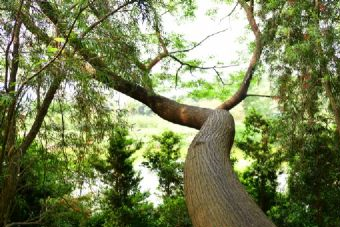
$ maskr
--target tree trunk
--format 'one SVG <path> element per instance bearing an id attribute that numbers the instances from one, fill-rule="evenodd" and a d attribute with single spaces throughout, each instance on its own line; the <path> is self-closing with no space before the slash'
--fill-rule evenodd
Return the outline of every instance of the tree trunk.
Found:
<path id="1" fill-rule="evenodd" d="M 324 82 L 324 87 L 326 92 L 326 96 L 328 97 L 330 104 L 331 108 L 333 112 L 336 125 L 337 132 L 340 139 L 340 109 L 334 96 L 332 90 L 332 88 L 330 80 L 326 78 Z"/>
<path id="2" fill-rule="evenodd" d="M 230 160 L 230 150 L 233 144 L 235 127 L 233 118 L 228 111 L 217 109 L 208 118 L 190 145 L 185 164 L 184 177 L 185 196 L 188 209 L 194 227 L 273 227 L 275 226 L 265 215 L 247 193 L 233 172 Z"/>

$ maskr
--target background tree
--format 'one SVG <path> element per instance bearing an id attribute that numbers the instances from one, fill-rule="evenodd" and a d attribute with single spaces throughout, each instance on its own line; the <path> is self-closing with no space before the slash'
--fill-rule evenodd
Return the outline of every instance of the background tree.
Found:
<path id="1" fill-rule="evenodd" d="M 156 173 L 158 177 L 159 181 L 159 188 L 162 192 L 163 198 L 177 195 L 183 193 L 183 163 L 180 159 L 180 136 L 171 131 L 165 131 L 159 136 L 153 135 L 153 140 L 157 142 L 159 148 L 153 147 L 149 150 L 143 155 L 144 159 L 143 165 Z"/>
<path id="2" fill-rule="evenodd" d="M 188 227 L 192 226 L 190 220 L 185 202 L 183 191 L 183 173 L 184 163 L 180 160 L 181 136 L 171 131 L 164 131 L 161 135 L 152 137 L 154 141 L 157 145 L 149 148 L 143 156 L 145 160 L 143 165 L 156 173 L 159 181 L 159 187 L 163 201 L 156 209 L 157 218 L 155 221 L 158 226 L 173 226 Z"/>
<path id="3" fill-rule="evenodd" d="M 102 160 L 97 160 L 94 164 L 95 168 L 99 171 L 105 185 L 107 185 L 107 189 L 104 193 L 103 201 L 101 202 L 104 221 L 103 226 L 132 227 L 152 226 L 152 222 L 153 209 L 152 205 L 146 202 L 147 194 L 140 192 L 139 186 L 141 179 L 140 175 L 133 169 L 133 163 L 134 159 L 131 157 L 135 152 L 141 148 L 141 144 L 128 137 L 128 128 L 122 124 L 115 127 L 111 134 L 108 152 L 106 159 Z"/>
<path id="4" fill-rule="evenodd" d="M 339 98 L 336 94 L 339 82 L 338 73 L 339 65 L 336 57 L 338 50 L 339 23 L 335 15 L 339 15 L 338 7 L 340 3 L 329 1 L 290 1 L 282 10 L 280 18 L 277 24 L 277 32 L 274 39 L 268 43 L 265 53 L 265 61 L 270 64 L 271 73 L 276 82 L 276 88 L 279 99 L 279 107 L 281 111 L 281 125 L 285 125 L 280 130 L 280 141 L 287 153 L 287 160 L 290 167 L 288 202 L 283 205 L 281 211 L 286 211 L 285 215 L 289 217 L 286 226 L 330 226 L 337 225 L 336 219 L 325 216 L 332 215 L 332 211 L 328 212 L 325 204 L 332 206 L 333 201 L 326 201 L 327 197 L 323 187 L 326 186 L 330 192 L 338 189 L 332 170 L 336 170 L 336 168 L 327 169 L 339 160 L 332 151 L 338 150 L 339 138 Z M 262 8 L 260 15 L 265 17 L 283 2 L 275 1 Z"/>
<path id="5" fill-rule="evenodd" d="M 292 128 L 288 127 L 284 130 L 281 129 L 281 139 L 287 162 L 289 167 L 288 188 L 288 192 L 277 204 L 270 212 L 272 217 L 279 226 L 335 226 L 339 224 L 339 209 L 335 208 L 339 202 L 335 194 L 339 192 L 340 188 L 337 183 L 339 180 L 339 171 L 338 167 L 339 161 L 338 139 L 335 131 L 328 119 L 323 116 L 317 116 L 311 125 L 308 119 L 297 128 L 292 132 Z"/>
<path id="6" fill-rule="evenodd" d="M 251 110 L 247 115 L 244 122 L 245 126 L 245 130 L 240 137 L 236 139 L 236 145 L 244 152 L 246 157 L 251 159 L 251 164 L 240 174 L 241 182 L 245 185 L 247 190 L 252 196 L 264 212 L 267 212 L 276 203 L 277 197 L 278 178 L 279 170 L 282 164 L 282 154 L 277 151 L 279 149 L 273 145 L 276 139 L 275 134 L 275 129 L 272 122 L 261 115 L 254 110 Z"/>
<path id="7" fill-rule="evenodd" d="M 29 149 L 24 157 L 20 166 L 20 173 L 21 177 L 18 186 L 13 203 L 9 219 L 11 222 L 8 226 L 28 225 L 29 224 L 38 226 L 40 225 L 51 226 L 82 226 L 89 217 L 90 211 L 85 205 L 88 201 L 87 197 L 79 198 L 73 198 L 69 197 L 75 186 L 72 182 L 72 175 L 67 173 L 62 155 L 49 152 L 41 145 L 34 143 Z"/>

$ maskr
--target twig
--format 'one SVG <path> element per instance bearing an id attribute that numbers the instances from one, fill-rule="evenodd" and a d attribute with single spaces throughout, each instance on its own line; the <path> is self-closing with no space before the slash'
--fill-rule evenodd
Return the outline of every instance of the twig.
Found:
<path id="1" fill-rule="evenodd" d="M 268 95 L 254 94 L 247 94 L 247 97 L 258 97 L 269 98 L 273 98 L 274 99 L 280 97 L 278 96 Z"/>
<path id="2" fill-rule="evenodd" d="M 170 54 L 180 53 L 187 52 L 188 52 L 198 47 L 199 46 L 208 39 L 219 34 L 224 32 L 228 30 L 228 28 L 224 29 L 214 33 L 207 36 L 199 42 L 192 47 L 187 49 L 179 50 L 170 52 Z"/>
<path id="3" fill-rule="evenodd" d="M 229 17 L 233 14 L 237 7 L 239 3 L 238 1 L 233 8 L 230 13 L 229 13 L 219 21 L 222 22 L 225 18 Z"/>
<path id="4" fill-rule="evenodd" d="M 97 21 L 95 22 L 87 28 L 87 30 L 80 35 L 80 39 L 82 39 L 97 26 L 109 17 L 117 12 L 121 9 L 132 3 L 136 2 L 136 0 L 132 0 L 134 1 L 129 1 L 127 2 L 115 9 L 106 14 L 101 18 Z"/>
<path id="5" fill-rule="evenodd" d="M 178 76 L 179 72 L 183 66 L 182 63 L 179 68 L 176 70 L 175 79 L 175 87 L 177 87 L 178 80 Z"/>
<path id="6" fill-rule="evenodd" d="M 234 65 L 216 66 L 200 66 L 192 65 L 188 63 L 183 61 L 172 55 L 169 56 L 181 65 L 180 66 L 176 71 L 176 75 L 175 73 L 176 79 L 176 85 L 177 87 L 177 82 L 179 71 L 183 68 L 181 67 L 185 66 L 189 67 L 190 72 L 192 75 L 192 69 L 209 70 L 213 70 L 216 74 L 216 75 L 223 85 L 225 85 L 225 83 L 221 77 L 220 74 L 217 69 L 223 69 L 231 67 L 235 67 L 239 65 Z"/>
<path id="7" fill-rule="evenodd" d="M 181 60 L 175 56 L 173 55 L 169 55 L 172 59 L 184 66 L 186 66 L 193 69 L 199 69 L 203 70 L 216 69 L 223 69 L 233 67 L 240 66 L 237 64 L 228 65 L 218 66 L 199 66 L 193 65 L 189 63 L 185 62 Z"/>
<path id="8" fill-rule="evenodd" d="M 220 73 L 216 70 L 218 69 L 214 68 L 213 69 L 215 72 L 217 76 L 221 82 L 224 87 L 225 84 L 223 80 L 220 75 Z"/>

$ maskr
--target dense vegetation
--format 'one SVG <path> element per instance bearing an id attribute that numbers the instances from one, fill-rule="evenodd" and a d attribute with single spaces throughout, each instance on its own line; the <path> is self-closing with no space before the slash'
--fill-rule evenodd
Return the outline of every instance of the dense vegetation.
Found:
<path id="1" fill-rule="evenodd" d="M 214 19 L 225 5 L 231 10 L 227 17 L 232 21 L 241 16 L 256 39 L 252 42 L 244 39 L 249 51 L 238 58 L 237 64 L 242 65 L 250 58 L 249 64 L 231 72 L 227 70 L 233 65 L 207 56 L 202 59 L 191 54 L 207 41 L 225 30 L 210 34 L 198 42 L 185 40 L 183 35 L 170 30 L 166 21 L 168 17 L 183 22 L 195 19 L 199 2 L 182 0 L 160 1 L 149 0 L 113 1 L 66 0 L 62 1 L 0 0 L 0 45 L 1 49 L 0 72 L 0 226 L 96 226 L 129 227 L 158 226 L 199 227 L 223 223 L 221 227 L 247 226 L 246 220 L 260 220 L 253 224 L 283 227 L 340 227 L 340 82 L 339 78 L 340 2 L 321 0 L 220 1 L 214 3 L 217 8 L 207 10 L 207 15 Z M 185 185 L 185 169 L 191 169 L 183 163 L 182 152 L 188 147 L 182 142 L 187 135 L 167 130 L 151 137 L 133 133 L 134 127 L 128 122 L 132 109 L 123 110 L 114 100 L 116 90 L 146 105 L 137 108 L 140 113 L 155 117 L 152 112 L 171 122 L 198 129 L 205 129 L 208 117 L 217 112 L 212 109 L 182 104 L 157 93 L 173 94 L 174 87 L 184 93 L 183 97 L 196 101 L 204 99 L 223 101 L 217 108 L 226 112 L 238 105 L 244 107 L 237 114 L 246 114 L 243 123 L 237 121 L 232 163 L 236 170 L 241 161 L 247 160 L 248 165 L 236 172 L 238 178 L 261 210 L 252 205 L 248 197 L 231 199 L 225 194 L 212 194 L 221 204 L 216 205 L 219 212 L 209 217 L 210 207 L 187 200 L 184 188 L 195 194 L 198 200 L 208 195 L 198 191 L 207 178 L 214 179 L 221 176 L 205 175 L 208 171 L 200 169 L 203 181 L 196 185 Z M 141 190 L 141 168 L 154 173 L 158 180 L 157 204 L 150 200 L 150 193 Z M 204 139 L 216 136 L 217 141 L 227 141 L 226 145 L 233 143 L 234 122 L 228 121 L 225 139 L 211 130 L 201 130 Z M 204 154 L 209 151 L 210 145 L 204 150 L 198 150 L 206 141 L 194 141 L 189 149 L 192 161 L 198 151 Z M 221 186 L 243 192 L 228 174 L 229 183 Z M 224 168 L 213 162 L 207 169 L 218 170 Z M 248 204 L 250 212 L 243 213 L 238 211 L 248 211 L 238 204 Z M 219 179 L 207 189 L 218 189 Z M 230 208 L 240 208 L 232 213 L 225 212 Z M 222 160 L 228 168 L 229 156 Z"/>

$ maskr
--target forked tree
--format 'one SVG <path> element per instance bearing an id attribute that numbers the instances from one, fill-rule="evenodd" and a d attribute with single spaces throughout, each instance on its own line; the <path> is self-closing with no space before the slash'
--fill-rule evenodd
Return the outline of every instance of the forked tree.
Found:
<path id="1" fill-rule="evenodd" d="M 6 49 L 5 70 L 1 95 L 9 98 L 1 117 L 1 164 L 0 174 L 6 176 L 1 180 L 0 209 L 0 222 L 6 225 L 17 183 L 19 179 L 20 160 L 38 134 L 45 117 L 59 87 L 65 81 L 74 82 L 75 78 L 68 77 L 76 71 L 90 80 L 98 82 L 124 94 L 144 104 L 160 117 L 170 122 L 200 130 L 190 146 L 185 163 L 185 197 L 190 216 L 195 227 L 268 227 L 274 225 L 249 196 L 233 172 L 230 160 L 230 152 L 234 139 L 235 127 L 233 118 L 229 111 L 247 97 L 247 92 L 264 48 L 276 33 L 275 25 L 282 9 L 294 1 L 283 2 L 281 7 L 269 13 L 265 23 L 259 26 L 254 15 L 256 8 L 253 1 L 237 0 L 236 5 L 242 7 L 255 38 L 253 52 L 239 88 L 231 97 L 214 109 L 204 108 L 179 103 L 156 93 L 152 85 L 152 69 L 161 62 L 169 59 L 189 68 L 204 68 L 181 59 L 178 54 L 190 51 L 197 46 L 175 50 L 162 31 L 161 11 L 171 11 L 177 4 L 181 6 L 190 5 L 190 1 L 142 1 L 138 0 L 116 1 L 105 0 L 99 1 L 38 1 L 23 0 L 10 2 L 0 2 L 7 13 L 6 18 L 13 23 Z M 18 141 L 18 132 L 16 124 L 19 119 L 19 104 L 26 91 L 44 75 L 45 81 L 44 95 L 38 94 L 36 114 L 28 132 Z M 29 50 L 32 45 L 44 53 L 38 46 L 42 46 L 49 51 L 48 60 L 41 62 L 26 75 L 20 75 L 20 60 L 26 60 L 21 53 Z M 148 20 L 149 28 L 157 40 L 156 44 L 158 53 L 154 56 L 144 60 L 137 47 L 137 43 L 147 42 L 141 32 L 138 24 L 141 19 Z M 261 35 L 265 32 L 266 36 Z"/>
<path id="2" fill-rule="evenodd" d="M 1 196 L 0 217 L 1 223 L 6 224 L 17 185 L 20 159 L 36 137 L 49 108 L 60 85 L 68 73 L 68 69 L 61 67 L 63 61 L 75 59 L 87 67 L 87 72 L 93 79 L 129 96 L 150 107 L 152 111 L 164 119 L 174 123 L 200 130 L 190 146 L 185 164 L 185 196 L 190 216 L 195 227 L 263 226 L 274 226 L 261 210 L 249 196 L 239 182 L 233 172 L 230 161 L 230 150 L 233 144 L 235 127 L 233 118 L 228 111 L 238 104 L 247 97 L 247 92 L 262 51 L 263 43 L 260 31 L 253 14 L 253 4 L 240 0 L 238 2 L 244 10 L 255 38 L 255 48 L 241 86 L 235 94 L 215 109 L 204 108 L 182 104 L 160 95 L 156 94 L 150 85 L 144 81 L 131 79 L 134 74 L 148 77 L 154 66 L 164 59 L 171 58 L 182 64 L 188 64 L 179 60 L 173 52 L 168 49 L 168 43 L 164 39 L 162 35 L 160 18 L 156 15 L 155 8 L 147 1 L 126 1 L 118 2 L 112 1 L 92 2 L 82 1 L 64 6 L 73 13 L 72 22 L 66 21 L 67 17 L 58 5 L 52 1 L 22 1 L 11 4 L 4 4 L 6 8 L 12 15 L 7 16 L 13 20 L 14 24 L 6 52 L 6 70 L 4 82 L 4 92 L 11 97 L 2 122 L 2 139 L 1 162 L 10 164 L 5 168 L 9 173 L 1 184 Z M 146 62 L 136 58 L 127 60 L 130 64 L 130 76 L 121 75 L 113 68 L 98 50 L 90 49 L 86 42 L 88 36 L 96 36 L 92 33 L 111 17 L 123 12 L 137 9 L 142 11 L 143 17 L 153 13 L 152 27 L 157 38 L 160 51 L 155 57 Z M 16 124 L 18 103 L 26 87 L 36 80 L 42 74 L 48 72 L 51 81 L 41 102 L 39 103 L 34 121 L 29 131 L 19 143 L 15 140 L 17 135 Z M 60 41 L 59 45 L 55 45 L 54 55 L 37 70 L 28 76 L 18 78 L 20 52 L 29 46 L 23 36 L 23 30 L 31 36 L 31 42 L 39 42 L 47 46 L 56 41 Z M 82 16 L 91 16 L 93 22 L 84 29 L 79 27 Z M 119 51 L 123 52 L 129 45 L 122 39 Z M 113 30 L 118 29 L 109 23 L 105 23 Z M 57 35 L 51 36 L 51 30 Z M 116 42 L 115 37 L 109 42 Z M 42 19 L 37 17 L 34 13 L 38 14 Z M 39 24 L 34 20 L 41 20 Z M 115 7 L 110 9 L 104 6 Z M 19 42 L 24 39 L 24 44 Z M 122 58 L 118 64 L 124 61 Z M 127 57 L 122 54 L 121 58 Z"/>

